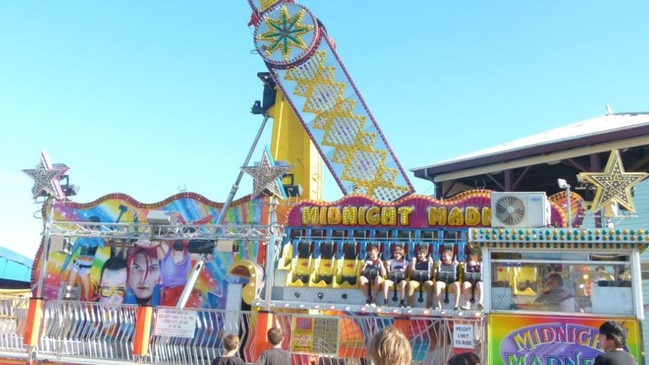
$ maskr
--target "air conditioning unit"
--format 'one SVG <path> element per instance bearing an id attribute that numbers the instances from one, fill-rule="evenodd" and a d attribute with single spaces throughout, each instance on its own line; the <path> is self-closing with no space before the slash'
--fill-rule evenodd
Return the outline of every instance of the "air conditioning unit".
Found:
<path id="1" fill-rule="evenodd" d="M 516 228 L 521 227 L 532 228 L 545 227 L 550 224 L 550 205 L 545 192 L 491 192 L 491 227 L 507 227 Z"/>

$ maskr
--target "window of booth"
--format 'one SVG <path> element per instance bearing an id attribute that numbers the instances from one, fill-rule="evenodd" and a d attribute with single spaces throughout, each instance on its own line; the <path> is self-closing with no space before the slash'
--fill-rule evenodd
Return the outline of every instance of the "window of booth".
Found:
<path id="1" fill-rule="evenodd" d="M 561 313 L 579 313 L 632 315 L 634 311 L 633 292 L 631 287 L 630 256 L 625 254 L 600 256 L 571 252 L 535 252 L 531 253 L 509 252 L 491 252 L 491 310 L 516 310 Z"/>

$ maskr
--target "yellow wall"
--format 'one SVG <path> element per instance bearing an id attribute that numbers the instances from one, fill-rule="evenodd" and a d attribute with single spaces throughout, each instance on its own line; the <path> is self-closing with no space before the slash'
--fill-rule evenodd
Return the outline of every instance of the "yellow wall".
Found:
<path id="1" fill-rule="evenodd" d="M 268 115 L 274 119 L 271 146 L 271 154 L 276 161 L 284 161 L 294 166 L 289 173 L 294 174 L 294 184 L 303 186 L 303 194 L 301 199 L 322 200 L 322 180 L 323 163 L 317 150 L 308 136 L 304 128 L 282 93 L 281 90 L 277 89 L 275 104 L 268 111 Z M 289 180 L 284 180 L 285 184 Z"/>

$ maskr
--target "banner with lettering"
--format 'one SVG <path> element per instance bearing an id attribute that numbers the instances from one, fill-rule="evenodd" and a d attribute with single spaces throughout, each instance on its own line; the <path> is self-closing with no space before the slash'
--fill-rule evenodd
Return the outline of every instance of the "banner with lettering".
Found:
<path id="1" fill-rule="evenodd" d="M 449 199 L 441 200 L 422 195 L 412 195 L 393 202 L 382 202 L 364 195 L 350 195 L 333 202 L 304 201 L 292 207 L 288 213 L 287 226 L 292 227 L 325 228 L 378 228 L 401 229 L 450 228 L 478 228 L 491 226 L 491 190 L 471 190 L 456 195 Z M 561 226 L 565 224 L 566 218 L 565 212 L 561 205 L 562 199 L 556 194 L 548 198 L 551 214 L 551 221 L 554 226 Z M 580 221 L 584 212 L 578 211 L 574 215 L 575 222 Z"/>
<path id="2" fill-rule="evenodd" d="M 489 314 L 488 319 L 488 364 L 508 364 L 524 365 L 547 364 L 592 364 L 596 356 L 604 352 L 599 346 L 599 328 L 601 324 L 610 319 L 601 317 L 593 318 L 566 317 L 554 316 L 540 316 L 513 314 Z M 627 350 L 637 359 L 641 359 L 641 329 L 637 320 L 629 318 L 614 318 L 622 323 L 628 330 Z"/>
<path id="3" fill-rule="evenodd" d="M 482 190 L 476 190 L 459 194 L 449 200 L 438 200 L 424 195 L 412 195 L 394 202 L 386 203 L 361 195 L 351 195 L 334 202 L 325 202 L 305 201 L 294 206 L 289 212 L 287 226 L 296 227 L 302 226 L 327 228 L 331 227 L 402 228 L 451 227 L 461 228 L 466 227 L 490 227 L 491 206 L 490 199 L 490 191 Z"/>

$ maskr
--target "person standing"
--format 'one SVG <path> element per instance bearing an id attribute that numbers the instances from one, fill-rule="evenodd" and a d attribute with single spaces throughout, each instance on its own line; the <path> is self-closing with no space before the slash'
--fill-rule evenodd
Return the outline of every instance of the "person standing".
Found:
<path id="1" fill-rule="evenodd" d="M 389 326 L 376 333 L 371 340 L 367 352 L 369 359 L 373 361 L 374 365 L 410 365 L 412 361 L 412 348 L 406 336 L 397 327 Z"/>
<path id="2" fill-rule="evenodd" d="M 217 357 L 212 360 L 211 365 L 245 365 L 245 363 L 237 354 L 239 347 L 240 341 L 238 336 L 233 334 L 227 334 L 223 339 L 223 345 L 226 351 L 222 356 Z"/>
<path id="3" fill-rule="evenodd" d="M 276 327 L 268 329 L 267 338 L 272 347 L 263 353 L 261 355 L 254 364 L 257 365 L 291 365 L 291 358 L 289 353 L 281 347 L 283 340 L 283 333 L 281 329 Z"/>
<path id="4" fill-rule="evenodd" d="M 618 322 L 611 320 L 602 324 L 599 329 L 599 339 L 600 347 L 607 352 L 597 356 L 594 361 L 593 365 L 637 365 L 638 363 L 634 357 L 624 350 L 627 338 L 627 329 Z"/>

